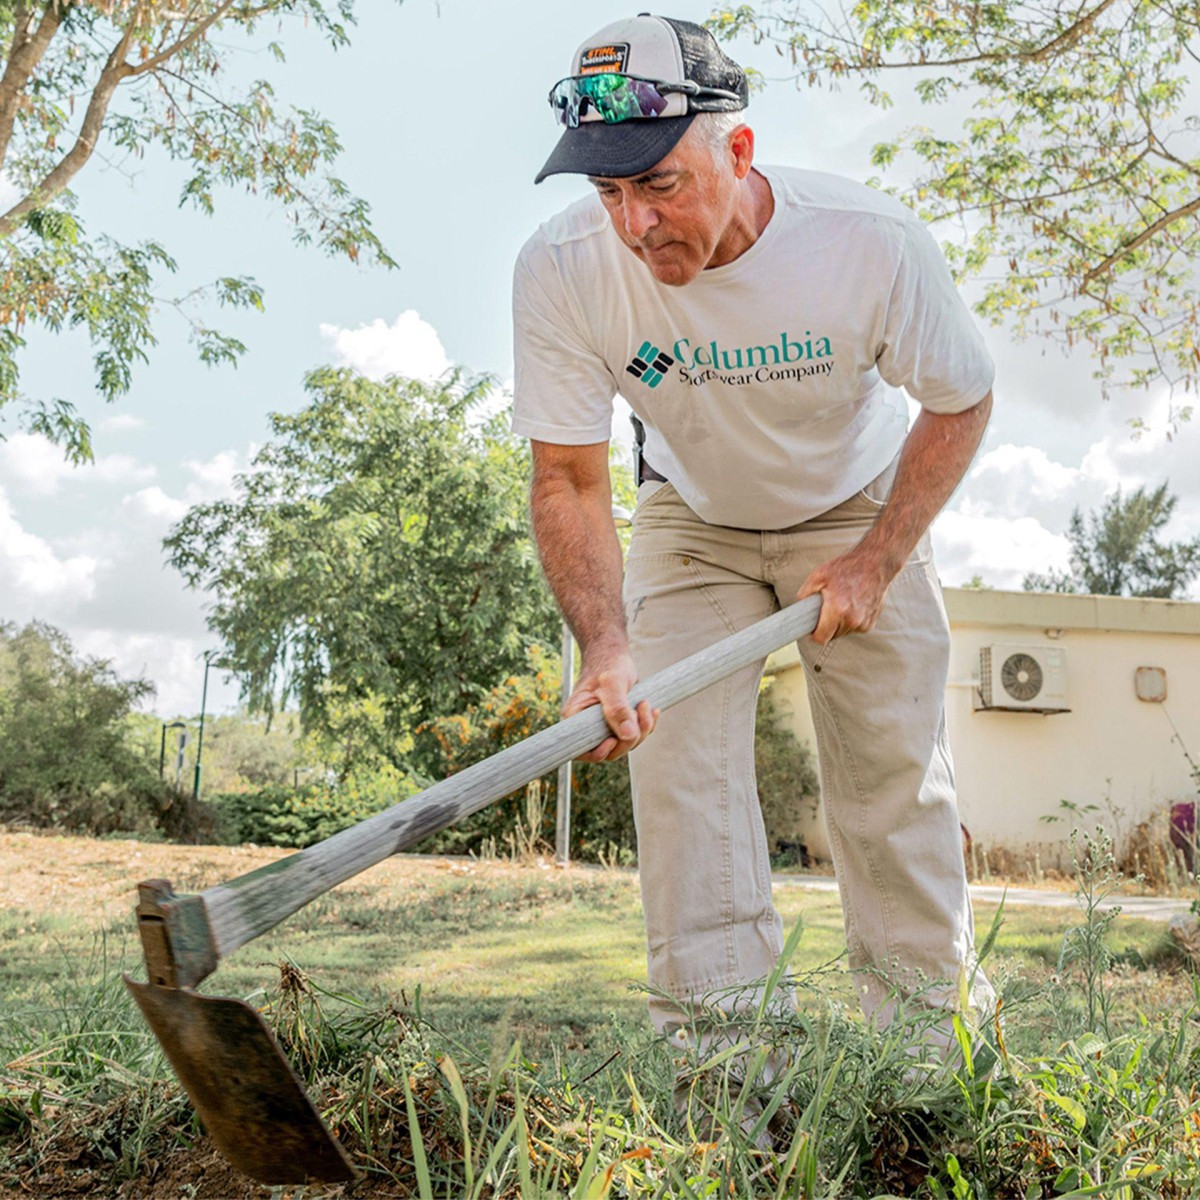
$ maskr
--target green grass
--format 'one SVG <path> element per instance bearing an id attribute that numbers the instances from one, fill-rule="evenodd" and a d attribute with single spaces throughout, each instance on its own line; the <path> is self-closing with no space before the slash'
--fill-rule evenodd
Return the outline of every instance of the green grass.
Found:
<path id="1" fill-rule="evenodd" d="M 201 990 L 245 998 L 275 984 L 278 961 L 291 959 L 326 988 L 380 1001 L 421 989 L 424 1011 L 441 1027 L 486 1046 L 500 1020 L 535 1055 L 557 1047 L 585 1048 L 610 1035 L 615 1021 L 633 1026 L 644 1016 L 644 940 L 636 878 L 631 873 L 577 870 L 566 873 L 532 869 L 468 875 L 445 873 L 406 892 L 352 886 L 318 899 L 275 930 L 228 957 Z M 98 979 L 102 964 L 140 974 L 140 951 L 132 917 L 95 926 L 77 916 L 0 911 L 0 1007 L 37 1005 L 68 983 L 75 987 Z M 1117 965 L 1111 982 L 1125 1017 L 1140 1011 L 1169 1011 L 1189 998 L 1188 977 L 1173 968 L 1174 953 L 1162 923 L 1120 918 L 1112 938 Z M 989 971 L 1018 973 L 1039 987 L 1052 982 L 1063 935 L 1080 918 L 1077 909 L 1008 908 Z M 802 919 L 805 930 L 795 966 L 806 971 L 838 959 L 845 946 L 837 895 L 789 886 L 776 890 L 776 900 L 787 929 Z M 822 975 L 822 996 L 852 1004 L 854 991 L 846 971 Z M 977 905 L 977 922 L 985 930 L 995 915 L 995 905 Z"/>
<path id="2" fill-rule="evenodd" d="M 854 1012 L 850 979 L 835 962 L 844 944 L 837 896 L 788 887 L 776 893 L 786 925 L 798 932 L 790 967 L 803 983 L 799 1013 L 766 1016 L 755 1037 L 792 1057 L 784 1075 L 762 1093 L 767 1112 L 749 1118 L 720 1063 L 687 1122 L 676 1115 L 671 1098 L 676 1062 L 645 1023 L 644 950 L 636 879 L 622 872 L 480 869 L 474 873 L 427 870 L 407 882 L 342 888 L 224 961 L 203 991 L 252 998 L 265 1008 L 327 1117 L 367 1175 L 356 1195 L 632 1197 L 906 1195 L 971 1197 L 1104 1194 L 1116 1200 L 1196 1194 L 1197 1006 L 1192 977 L 1178 966 L 1160 924 L 1118 918 L 1106 934 L 1104 1029 L 1087 1029 L 1086 978 L 1079 961 L 1059 961 L 1066 933 L 1082 921 L 1078 910 L 1008 909 L 987 966 L 1005 996 L 1005 1046 L 986 1030 L 970 1046 L 970 1065 L 930 1082 L 912 1079 L 905 1043 L 865 1028 Z M 194 1119 L 119 982 L 119 970 L 141 974 L 132 918 L 100 923 L 75 916 L 0 912 L 0 1185 L 53 1195 L 67 1170 L 72 1189 L 107 1195 L 135 1179 L 141 1195 L 236 1194 L 202 1189 L 246 1186 L 215 1173 Z M 759 1154 L 753 1139 L 773 1124 L 783 1137 L 780 1157 Z M 980 904 L 976 917 L 985 930 L 996 910 Z M 303 970 L 279 974 L 284 959 Z"/>

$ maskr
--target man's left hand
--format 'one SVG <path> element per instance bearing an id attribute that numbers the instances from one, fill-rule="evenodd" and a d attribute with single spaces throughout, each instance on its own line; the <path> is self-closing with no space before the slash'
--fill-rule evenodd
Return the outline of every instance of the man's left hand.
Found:
<path id="1" fill-rule="evenodd" d="M 976 405 L 951 415 L 921 411 L 906 439 L 888 500 L 875 522 L 860 543 L 846 553 L 814 568 L 798 592 L 798 600 L 819 592 L 823 596 L 821 614 L 812 638 L 821 645 L 840 635 L 871 630 L 878 618 L 889 586 L 966 471 L 982 437 L 991 410 L 992 396 L 990 390 Z"/>
<path id="2" fill-rule="evenodd" d="M 798 592 L 798 601 L 819 592 L 823 599 L 818 623 L 812 635 L 814 641 L 823 645 L 835 637 L 850 633 L 865 632 L 873 627 L 883 606 L 887 591 L 895 572 L 885 565 L 879 557 L 860 545 L 839 557 L 817 566 L 809 575 Z"/>

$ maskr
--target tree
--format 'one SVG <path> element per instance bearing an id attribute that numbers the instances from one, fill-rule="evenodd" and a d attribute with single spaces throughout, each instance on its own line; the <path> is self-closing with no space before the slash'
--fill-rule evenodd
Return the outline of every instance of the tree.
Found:
<path id="1" fill-rule="evenodd" d="M 994 590 L 993 585 L 988 584 L 979 573 L 975 573 L 968 582 L 960 585 L 961 589 L 982 591 L 987 590 Z"/>
<path id="2" fill-rule="evenodd" d="M 1158 535 L 1170 519 L 1177 502 L 1165 482 L 1150 493 L 1143 487 L 1124 497 L 1119 488 L 1104 502 L 1101 510 L 1084 515 L 1077 507 L 1071 515 L 1067 536 L 1071 546 L 1070 570 L 1027 575 L 1023 582 L 1025 590 L 1164 598 L 1179 598 L 1200 574 L 1200 537 L 1172 543 L 1161 543 Z"/>
<path id="3" fill-rule="evenodd" d="M 296 700 L 305 727 L 343 745 L 345 768 L 374 753 L 398 767 L 406 766 L 410 733 L 421 723 L 471 706 L 492 684 L 523 665 L 529 643 L 557 641 L 559 620 L 539 569 L 528 530 L 525 449 L 498 418 L 484 419 L 478 411 L 490 392 L 487 381 L 465 382 L 458 376 L 434 386 L 396 377 L 377 384 L 346 370 L 320 369 L 307 378 L 311 404 L 298 414 L 271 416 L 272 438 L 238 482 L 236 499 L 193 507 L 165 541 L 171 560 L 190 585 L 213 593 L 209 625 L 223 641 L 251 711 L 270 711 L 278 701 Z"/>
<path id="4" fill-rule="evenodd" d="M 21 629 L 0 622 L 0 819 L 101 834 L 118 830 L 146 832 L 159 825 L 172 799 L 130 739 L 127 722 L 135 705 L 154 691 L 147 681 L 121 679 L 106 661 L 78 657 L 66 635 L 47 625 L 35 622 Z"/>
<path id="5" fill-rule="evenodd" d="M 719 8 L 710 23 L 719 34 L 768 40 L 800 70 L 796 81 L 812 86 L 858 79 L 871 102 L 886 108 L 892 101 L 880 80 L 900 74 L 916 75 L 915 91 L 922 102 L 970 112 L 956 133 L 919 127 L 873 149 L 873 164 L 887 168 L 906 149 L 916 158 L 918 175 L 904 195 L 930 222 L 957 222 L 946 251 L 960 278 L 979 277 L 985 286 L 976 310 L 993 321 L 1094 349 L 1099 380 L 1145 386 L 1164 378 L 1190 391 L 1200 380 L 1200 297 L 1194 265 L 1200 252 L 1200 159 L 1195 140 L 1200 15 L 1194 3 L 1170 0 L 1061 0 L 934 5 L 914 0 L 870 0 L 824 9 L 806 0 L 763 0 L 761 4 Z"/>
<path id="6" fill-rule="evenodd" d="M 158 281 L 177 267 L 166 247 L 151 240 L 128 246 L 88 228 L 79 214 L 78 175 L 99 152 L 138 158 L 155 149 L 187 167 L 179 203 L 212 215 L 218 187 L 240 187 L 280 203 L 299 243 L 315 242 L 328 252 L 393 264 L 370 227 L 368 206 L 327 170 L 341 149 L 334 128 L 316 112 L 280 106 L 269 80 L 231 82 L 232 39 L 239 35 L 283 59 L 282 44 L 263 37 L 264 23 L 313 25 L 335 47 L 346 45 L 354 0 L 192 0 L 176 5 L 157 0 L 0 0 L 0 38 L 8 48 L 0 83 L 0 172 L 19 194 L 0 219 L 0 409 L 16 406 L 21 424 L 60 443 L 75 462 L 91 457 L 90 429 L 68 400 L 34 400 L 21 395 L 19 361 L 28 329 L 82 328 L 93 344 L 96 387 L 108 402 L 129 390 L 133 371 L 153 344 Z M 179 300 L 166 300 L 185 316 L 202 363 L 236 362 L 246 347 L 197 316 L 196 303 L 207 296 L 223 306 L 262 308 L 263 292 L 254 279 L 229 275 Z"/>

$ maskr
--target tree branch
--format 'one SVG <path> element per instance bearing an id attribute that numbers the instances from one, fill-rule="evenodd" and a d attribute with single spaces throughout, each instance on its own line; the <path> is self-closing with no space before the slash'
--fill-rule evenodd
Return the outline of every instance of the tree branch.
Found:
<path id="1" fill-rule="evenodd" d="M 1083 35 L 1089 31 L 1099 17 L 1113 4 L 1116 0 L 1103 0 L 1090 12 L 1079 18 L 1075 23 L 1046 45 L 1031 54 L 1016 56 L 1022 58 L 1028 58 L 1033 61 L 1042 61 L 1053 56 L 1060 51 L 1072 47 Z"/>
<path id="2" fill-rule="evenodd" d="M 9 57 L 3 75 L 0 79 L 0 165 L 4 161 L 12 135 L 21 97 L 30 77 L 40 62 L 59 27 L 63 16 L 75 0 L 49 0 L 36 29 L 31 32 L 34 14 L 23 7 L 18 9 Z"/>
<path id="3" fill-rule="evenodd" d="M 1117 0 L 1101 0 L 1094 9 L 1082 16 L 1050 41 L 1033 49 L 983 50 L 975 54 L 949 58 L 913 60 L 890 62 L 874 59 L 864 52 L 861 37 L 846 37 L 845 41 L 856 51 L 860 61 L 851 61 L 848 55 L 841 55 L 843 61 L 840 68 L 850 72 L 871 72 L 879 70 L 908 70 L 914 67 L 937 68 L 964 66 L 982 63 L 1045 62 L 1064 50 L 1070 49 L 1092 26 Z M 815 34 L 821 35 L 824 31 L 810 26 Z"/>
<path id="4" fill-rule="evenodd" d="M 20 224 L 25 215 L 61 194 L 92 155 L 102 131 L 109 104 L 116 89 L 134 70 L 125 60 L 137 22 L 137 14 L 133 13 L 118 44 L 111 52 L 92 93 L 79 134 L 73 146 L 47 175 L 38 188 L 15 205 L 0 218 L 0 239 L 9 236 Z"/>
<path id="5" fill-rule="evenodd" d="M 1155 143 L 1161 156 L 1171 163 L 1192 175 L 1200 179 L 1200 167 L 1187 160 L 1180 158 L 1168 149 L 1158 136 L 1153 134 Z"/>
<path id="6" fill-rule="evenodd" d="M 192 31 L 165 49 L 133 67 L 131 73 L 137 75 L 155 70 L 163 64 L 192 46 L 215 24 L 221 20 L 237 0 L 224 0 L 208 17 L 198 23 Z"/>
<path id="7" fill-rule="evenodd" d="M 172 71 L 160 69 L 160 73 L 174 79 L 208 99 L 233 119 L 239 121 L 247 131 L 252 142 L 261 149 L 263 161 L 281 175 L 285 173 L 286 163 L 281 161 L 267 150 L 254 125 L 238 113 L 234 107 L 200 85 Z M 315 214 L 322 211 L 322 204 L 299 186 L 298 182 L 289 179 L 287 186 L 291 193 L 310 208 Z M 176 102 L 175 107 L 182 115 L 182 110 Z M 194 128 L 193 124 L 189 121 L 188 128 Z"/>
<path id="8" fill-rule="evenodd" d="M 1084 288 L 1100 275 L 1108 272 L 1116 263 L 1167 227 L 1182 219 L 1200 212 L 1200 195 L 1187 204 L 1168 213 L 1144 229 L 1097 265 L 1089 269 L 1082 279 Z"/>

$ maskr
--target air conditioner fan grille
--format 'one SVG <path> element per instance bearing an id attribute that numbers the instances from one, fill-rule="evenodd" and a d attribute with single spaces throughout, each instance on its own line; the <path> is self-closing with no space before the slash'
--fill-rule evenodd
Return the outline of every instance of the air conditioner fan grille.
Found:
<path id="1" fill-rule="evenodd" d="M 1004 689 L 1013 699 L 1023 702 L 1032 701 L 1042 690 L 1044 679 L 1041 667 L 1035 658 L 1026 653 L 1017 653 L 1009 656 L 1004 662 L 1001 668 L 1001 682 Z"/>

